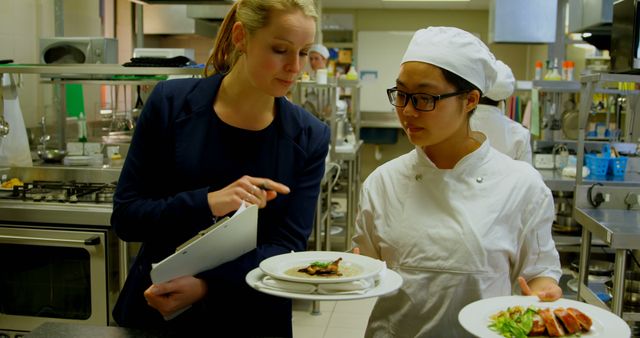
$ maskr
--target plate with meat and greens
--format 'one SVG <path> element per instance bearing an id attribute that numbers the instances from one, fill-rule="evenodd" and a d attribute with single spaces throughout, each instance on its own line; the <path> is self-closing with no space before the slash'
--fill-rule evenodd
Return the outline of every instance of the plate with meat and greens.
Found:
<path id="1" fill-rule="evenodd" d="M 363 279 L 372 278 L 379 274 L 385 267 L 384 262 L 370 257 L 343 252 L 325 251 L 306 251 L 304 252 L 297 252 L 279 255 L 271 257 L 262 261 L 259 266 L 264 273 L 274 278 L 288 281 L 320 284 L 321 283 L 332 283 L 345 282 Z"/>
<path id="2" fill-rule="evenodd" d="M 479 337 L 488 338 L 513 337 L 518 338 L 541 337 L 631 337 L 630 328 L 621 318 L 608 311 L 590 304 L 562 298 L 552 302 L 541 302 L 537 296 L 505 296 L 479 300 L 464 307 L 459 313 L 458 319 L 461 325 L 469 332 Z"/>

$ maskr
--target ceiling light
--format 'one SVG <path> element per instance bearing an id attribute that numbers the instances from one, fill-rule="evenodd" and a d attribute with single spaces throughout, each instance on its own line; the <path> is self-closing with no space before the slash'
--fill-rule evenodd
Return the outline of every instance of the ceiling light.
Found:
<path id="1" fill-rule="evenodd" d="M 468 2 L 472 0 L 470 0 L 381 0 L 384 2 Z"/>

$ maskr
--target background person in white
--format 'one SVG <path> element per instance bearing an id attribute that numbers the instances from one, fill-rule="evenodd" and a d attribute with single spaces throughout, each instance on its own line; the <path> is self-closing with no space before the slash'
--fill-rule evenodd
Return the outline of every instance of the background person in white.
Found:
<path id="1" fill-rule="evenodd" d="M 480 100 L 475 112 L 471 117 L 471 129 L 475 131 L 479 131 L 485 134 L 490 142 L 491 146 L 514 159 L 524 161 L 532 164 L 532 151 L 530 141 L 530 132 L 519 123 L 512 120 L 504 115 L 504 110 L 498 107 L 499 103 L 505 100 L 511 96 L 514 90 L 515 84 L 515 79 L 509 66 L 498 60 L 496 62 L 497 78 L 494 84 Z"/>
<path id="2" fill-rule="evenodd" d="M 327 62 L 330 55 L 329 51 L 324 45 L 320 44 L 314 44 L 309 50 L 309 64 L 314 73 L 319 69 L 323 69 L 327 67 Z"/>
<path id="3" fill-rule="evenodd" d="M 495 58 L 481 41 L 468 32 L 453 27 L 431 27 L 415 33 L 404 55 L 395 87 L 388 90 L 390 102 L 396 107 L 397 116 L 415 149 L 378 167 L 364 182 L 356 223 L 355 252 L 383 260 L 392 269 L 400 274 L 404 281 L 398 292 L 378 299 L 372 311 L 366 333 L 366 337 L 470 337 L 458 322 L 458 313 L 466 305 L 480 299 L 512 294 L 518 281 L 524 294 L 537 294 L 541 299 L 552 301 L 561 297 L 562 291 L 556 283 L 562 274 L 559 258 L 551 233 L 554 211 L 553 196 L 533 167 L 521 161 L 514 160 L 491 147 L 482 133 L 470 131 L 469 119 L 483 92 L 490 88 L 496 77 Z"/>

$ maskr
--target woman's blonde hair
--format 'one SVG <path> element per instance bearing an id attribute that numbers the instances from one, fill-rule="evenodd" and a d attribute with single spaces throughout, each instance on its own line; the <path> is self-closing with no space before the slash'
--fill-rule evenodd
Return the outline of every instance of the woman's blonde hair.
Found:
<path id="1" fill-rule="evenodd" d="M 238 0 L 234 4 L 222 23 L 215 42 L 214 49 L 207 62 L 205 69 L 205 76 L 210 76 L 219 73 L 228 73 L 237 61 L 240 55 L 233 44 L 231 35 L 233 26 L 236 22 L 241 22 L 248 35 L 251 35 L 261 28 L 266 27 L 269 23 L 270 16 L 273 11 L 287 11 L 300 10 L 307 16 L 311 17 L 317 20 L 317 12 L 313 0 Z"/>

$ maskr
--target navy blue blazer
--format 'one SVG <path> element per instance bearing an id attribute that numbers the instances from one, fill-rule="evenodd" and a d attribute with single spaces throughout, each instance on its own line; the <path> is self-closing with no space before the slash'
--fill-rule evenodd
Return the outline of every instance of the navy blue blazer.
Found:
<path id="1" fill-rule="evenodd" d="M 235 135 L 244 131 L 224 124 L 213 111 L 213 105 L 223 77 L 216 75 L 208 78 L 175 80 L 160 82 L 149 97 L 139 118 L 128 154 L 119 179 L 115 195 L 111 223 L 119 237 L 124 241 L 143 242 L 114 310 L 114 317 L 120 326 L 162 329 L 184 334 L 185 330 L 224 330 L 226 325 L 241 319 L 249 324 L 242 328 L 233 327 L 233 335 L 264 336 L 291 336 L 291 303 L 287 300 L 262 294 L 250 288 L 244 280 L 246 274 L 266 258 L 291 251 L 304 251 L 313 226 L 315 209 L 329 145 L 330 131 L 326 125 L 306 111 L 283 98 L 275 99 L 276 115 L 270 127 L 267 142 L 257 140 L 261 152 L 251 154 L 251 148 L 246 149 L 248 160 L 232 152 L 251 140 L 224 138 L 228 131 Z M 165 321 L 157 311 L 146 304 L 142 292 L 152 284 L 149 275 L 152 263 L 158 262 L 175 251 L 176 247 L 199 231 L 211 225 L 213 217 L 207 202 L 208 193 L 222 188 L 245 175 L 271 178 L 290 187 L 291 193 L 280 195 L 259 212 L 257 248 L 233 261 L 197 275 L 208 283 L 208 295 L 188 311 L 170 321 Z"/>

